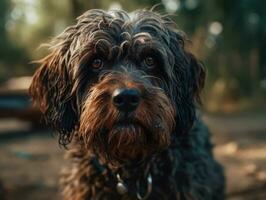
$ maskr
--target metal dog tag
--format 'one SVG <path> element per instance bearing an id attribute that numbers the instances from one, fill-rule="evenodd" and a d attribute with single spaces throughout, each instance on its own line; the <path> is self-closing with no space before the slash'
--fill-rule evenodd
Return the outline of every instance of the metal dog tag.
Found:
<path id="1" fill-rule="evenodd" d="M 116 188 L 117 192 L 121 195 L 123 195 L 127 193 L 128 192 L 128 188 L 126 187 L 125 182 L 124 184 L 122 179 L 121 179 L 119 174 L 117 174 L 118 184 L 117 182 Z"/>
<path id="2" fill-rule="evenodd" d="M 121 195 L 123 195 L 127 193 L 128 191 L 128 190 L 124 183 L 120 182 L 118 182 L 116 186 L 117 192 Z"/>

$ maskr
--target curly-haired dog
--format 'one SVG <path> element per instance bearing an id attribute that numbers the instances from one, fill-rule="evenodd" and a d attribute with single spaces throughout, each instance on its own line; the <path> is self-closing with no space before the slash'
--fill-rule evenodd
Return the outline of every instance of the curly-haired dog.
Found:
<path id="1" fill-rule="evenodd" d="M 185 50 L 185 39 L 183 34 L 177 30 L 176 25 L 169 18 L 154 12 L 145 10 L 136 11 L 130 15 L 123 11 L 115 11 L 89 10 L 77 19 L 77 24 L 68 28 L 50 44 L 50 54 L 40 61 L 40 67 L 35 74 L 30 89 L 31 95 L 44 114 L 47 120 L 59 133 L 59 143 L 70 148 L 67 154 L 71 162 L 71 167 L 64 171 L 62 182 L 64 200 L 112 199 L 159 199 L 220 200 L 224 198 L 224 181 L 223 170 L 213 157 L 208 131 L 201 121 L 195 118 L 195 104 L 199 103 L 199 94 L 204 84 L 205 74 L 201 64 L 197 61 L 193 55 Z"/>

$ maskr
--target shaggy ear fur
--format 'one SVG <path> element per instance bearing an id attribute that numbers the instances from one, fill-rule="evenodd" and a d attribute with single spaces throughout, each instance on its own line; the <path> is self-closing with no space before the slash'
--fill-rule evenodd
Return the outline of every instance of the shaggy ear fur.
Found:
<path id="1" fill-rule="evenodd" d="M 86 51 L 87 47 L 82 45 L 90 40 L 89 36 L 94 30 L 98 28 L 98 21 L 94 19 L 97 17 L 102 19 L 102 15 L 106 12 L 97 9 L 88 11 L 78 18 L 77 24 L 69 27 L 49 44 L 51 53 L 47 56 L 38 62 L 41 65 L 34 75 L 32 83 L 30 87 L 30 94 L 33 98 L 34 103 L 39 107 L 44 115 L 47 122 L 55 129 L 59 132 L 59 143 L 65 146 L 70 143 L 75 129 L 78 125 L 78 117 L 81 104 L 77 102 L 83 97 L 79 96 L 83 86 L 86 74 L 85 72 L 77 71 L 77 78 L 74 78 L 74 69 Z M 78 36 L 84 34 L 82 38 Z"/>
<path id="2" fill-rule="evenodd" d="M 182 133 L 186 133 L 190 130 L 192 126 L 196 116 L 195 112 L 195 108 L 196 104 L 201 104 L 200 97 L 200 92 L 204 86 L 205 78 L 205 72 L 202 64 L 190 53 L 185 50 L 185 37 L 183 33 L 180 33 L 173 29 L 170 34 L 171 38 L 170 43 L 171 43 L 170 47 L 171 51 L 174 55 L 175 64 L 174 71 L 176 81 L 175 85 L 176 85 L 175 89 L 174 89 L 177 95 L 176 100 L 176 108 L 177 118 L 176 120 L 178 125 L 177 127 L 177 131 Z"/>
<path id="3" fill-rule="evenodd" d="M 53 42 L 57 44 L 51 45 L 51 53 L 47 56 L 41 60 L 37 62 L 41 65 L 34 75 L 29 91 L 34 103 L 38 106 L 45 117 L 46 121 L 50 125 L 59 132 L 59 143 L 65 146 L 67 144 L 71 142 L 72 133 L 77 122 L 77 116 L 75 102 L 75 98 L 70 95 L 72 87 L 71 79 L 67 69 L 68 61 L 69 57 L 68 52 L 70 42 L 63 38 L 58 38 Z"/>
<path id="4" fill-rule="evenodd" d="M 203 88 L 204 88 L 206 75 L 205 70 L 203 64 L 198 61 L 193 54 L 189 53 L 186 53 L 186 57 L 187 56 L 190 68 L 190 74 L 192 82 L 191 81 L 190 91 L 193 96 L 192 98 L 193 98 L 195 103 L 201 104 L 201 101 L 200 94 Z"/>

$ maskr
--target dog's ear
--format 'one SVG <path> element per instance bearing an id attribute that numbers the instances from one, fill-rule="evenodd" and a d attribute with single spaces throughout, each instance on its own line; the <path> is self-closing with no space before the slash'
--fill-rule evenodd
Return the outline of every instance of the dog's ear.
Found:
<path id="1" fill-rule="evenodd" d="M 189 65 L 189 71 L 188 75 L 190 76 L 190 84 L 189 89 L 190 87 L 189 93 L 193 96 L 191 97 L 195 102 L 196 103 L 201 104 L 201 100 L 200 95 L 201 92 L 204 87 L 206 75 L 203 63 L 202 63 L 196 59 L 196 58 L 193 54 L 186 52 L 187 61 Z"/>
<path id="2" fill-rule="evenodd" d="M 52 45 L 51 53 L 47 56 L 41 60 L 37 62 L 40 66 L 34 75 L 29 91 L 35 105 L 40 108 L 41 112 L 43 113 L 48 124 L 50 125 L 59 132 L 59 143 L 63 145 L 70 143 L 72 135 L 75 125 L 77 121 L 77 115 L 75 107 L 75 103 L 73 98 L 70 93 L 72 88 L 71 78 L 69 72 L 67 68 L 69 56 L 69 45 L 66 41 L 62 42 L 57 41 L 57 44 Z"/>
<path id="3" fill-rule="evenodd" d="M 185 34 L 179 32 L 173 29 L 170 33 L 170 48 L 172 53 L 174 57 L 174 67 L 173 71 L 175 83 L 174 82 L 175 88 L 172 88 L 176 95 L 175 99 L 176 107 L 177 123 L 179 123 L 177 132 L 188 132 L 192 126 L 195 120 L 196 116 L 196 104 L 201 104 L 200 97 L 200 92 L 204 86 L 205 78 L 205 71 L 202 64 L 196 59 L 194 55 L 185 50 L 186 37 Z"/>

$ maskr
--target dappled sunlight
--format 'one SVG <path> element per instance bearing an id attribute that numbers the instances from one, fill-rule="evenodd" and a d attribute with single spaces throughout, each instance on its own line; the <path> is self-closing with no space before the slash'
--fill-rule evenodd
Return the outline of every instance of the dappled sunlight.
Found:
<path id="1" fill-rule="evenodd" d="M 5 84 L 0 85 L 0 90 L 28 90 L 29 87 L 32 80 L 32 77 L 30 76 L 24 76 L 22 77 L 15 78 L 11 78 L 6 82 L 5 83 Z"/>

